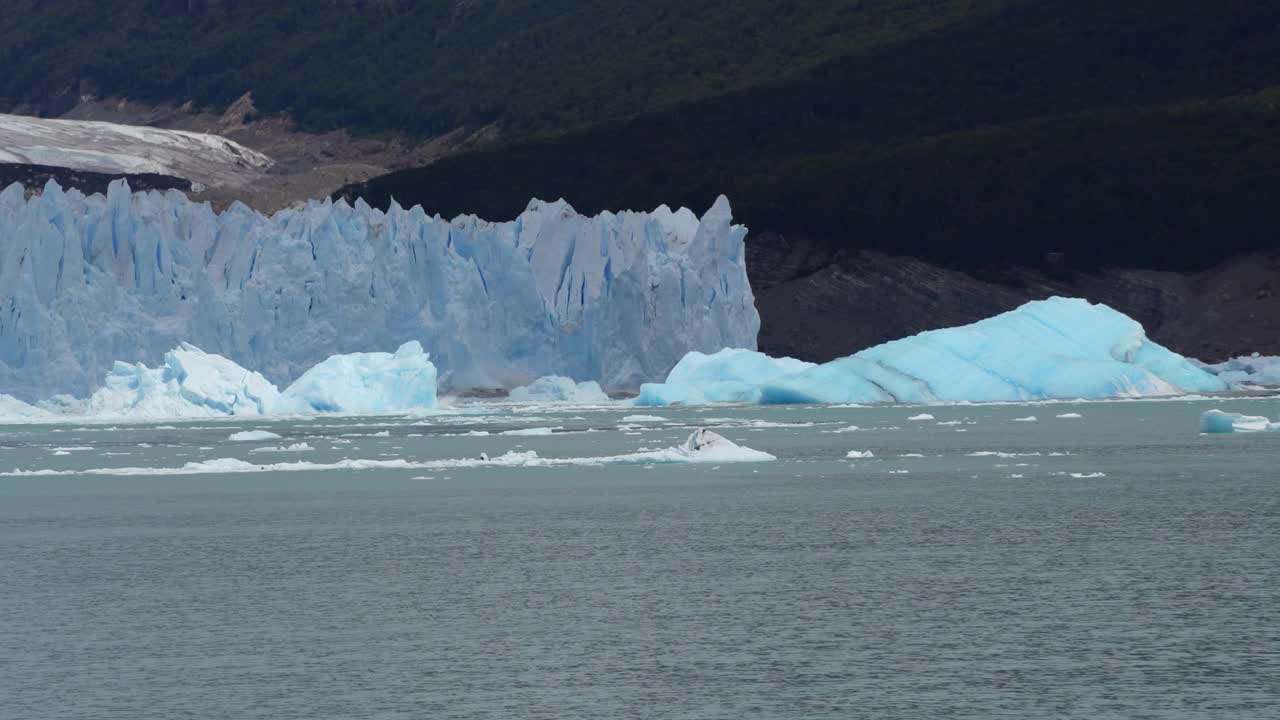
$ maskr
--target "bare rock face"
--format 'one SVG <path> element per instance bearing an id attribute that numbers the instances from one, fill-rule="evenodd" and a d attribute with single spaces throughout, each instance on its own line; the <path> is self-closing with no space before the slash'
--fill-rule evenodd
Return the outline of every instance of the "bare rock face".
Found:
<path id="1" fill-rule="evenodd" d="M 816 242 L 761 233 L 747 239 L 748 269 L 761 318 L 760 351 L 770 354 L 824 362 L 887 341 L 928 330 L 970 323 L 1014 308 L 1026 302 L 1056 295 L 1079 297 L 1106 304 L 1142 322 L 1152 339 L 1179 353 L 1211 362 L 1253 352 L 1280 354 L 1280 250 L 1242 255 L 1212 269 L 1192 274 L 1115 267 L 1085 274 L 1019 267 L 1002 268 L 987 279 L 917 259 L 872 252 L 824 252 Z"/>

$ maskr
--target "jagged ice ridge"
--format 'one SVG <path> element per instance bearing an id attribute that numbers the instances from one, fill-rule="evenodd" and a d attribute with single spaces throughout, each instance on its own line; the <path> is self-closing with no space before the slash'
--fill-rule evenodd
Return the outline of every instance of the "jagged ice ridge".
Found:
<path id="1" fill-rule="evenodd" d="M 415 339 L 430 349 L 443 388 L 510 387 L 550 374 L 598 380 L 605 388 L 631 388 L 662 377 L 687 351 L 754 346 L 759 322 L 743 259 L 744 227 L 732 225 L 729 203 L 722 196 L 701 219 L 686 209 L 579 216 L 567 203 L 533 201 L 515 221 L 493 224 L 468 215 L 449 220 L 393 205 L 385 214 L 362 203 L 316 202 L 267 217 L 237 203 L 221 213 L 176 191 L 134 193 L 120 180 L 103 196 L 63 190 L 53 183 L 29 200 L 17 184 L 0 193 L 0 391 L 28 401 L 60 393 L 88 396 L 117 360 L 154 364 L 184 341 L 253 369 L 281 387 L 329 355 L 393 346 Z"/>

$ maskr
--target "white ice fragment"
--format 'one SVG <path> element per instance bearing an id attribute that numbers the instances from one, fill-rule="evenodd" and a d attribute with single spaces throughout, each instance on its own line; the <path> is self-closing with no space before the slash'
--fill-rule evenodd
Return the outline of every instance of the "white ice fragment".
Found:
<path id="1" fill-rule="evenodd" d="M 914 415 L 907 418 L 908 421 L 928 421 L 936 419 L 932 414 L 926 413 L 922 413 L 920 414 Z"/>
<path id="2" fill-rule="evenodd" d="M 272 440 L 282 438 L 279 434 L 263 430 L 249 430 L 234 433 L 229 436 L 228 440 L 234 442 L 248 442 Z"/>
<path id="3" fill-rule="evenodd" d="M 856 459 L 860 459 L 875 458 L 873 451 L 865 451 L 851 450 L 846 455 L 847 458 Z"/>
<path id="4" fill-rule="evenodd" d="M 525 386 L 518 387 L 510 391 L 508 399 L 514 402 L 533 403 L 559 402 L 576 403 L 606 403 L 611 400 L 596 381 L 577 382 L 564 376 L 544 376 Z"/>

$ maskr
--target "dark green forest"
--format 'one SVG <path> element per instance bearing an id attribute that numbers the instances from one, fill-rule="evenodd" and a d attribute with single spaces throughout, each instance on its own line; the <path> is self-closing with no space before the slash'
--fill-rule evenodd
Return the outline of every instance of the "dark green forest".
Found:
<path id="1" fill-rule="evenodd" d="M 420 203 L 433 212 L 509 218 L 534 197 L 567 199 L 582 211 L 681 204 L 704 210 L 720 192 L 732 198 L 737 218 L 754 229 L 806 234 L 837 246 L 914 254 L 966 267 L 1008 260 L 1037 264 L 1048 252 L 1062 252 L 1076 268 L 1112 263 L 1183 269 L 1203 267 L 1237 251 L 1274 246 L 1274 206 L 1280 178 L 1280 4 L 1250 0 L 872 0 L 764 2 L 389 0 L 253 3 L 230 0 L 122 0 L 115 2 L 0 0 L 8 22 L 0 24 L 0 106 L 39 106 L 80 87 L 102 95 L 223 106 L 250 89 L 263 112 L 289 112 L 306 127 L 432 136 L 458 127 L 497 126 L 498 143 L 340 191 L 378 205 Z"/>

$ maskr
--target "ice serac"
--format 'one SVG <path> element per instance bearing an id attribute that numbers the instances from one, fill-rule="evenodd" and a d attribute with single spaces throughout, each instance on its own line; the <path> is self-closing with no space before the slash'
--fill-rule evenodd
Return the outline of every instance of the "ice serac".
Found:
<path id="1" fill-rule="evenodd" d="M 135 193 L 119 181 L 104 195 L 85 196 L 50 183 L 42 194 L 28 199 L 16 184 L 0 194 L 0 391 L 30 401 L 58 393 L 89 394 L 116 359 L 154 364 L 178 342 L 190 342 L 255 370 L 282 387 L 331 354 L 395 347 L 414 339 L 430 348 L 444 387 L 511 387 L 530 378 L 553 374 L 598 382 L 608 389 L 628 389 L 662 378 L 688 350 L 713 351 L 725 347 L 754 348 L 759 322 L 743 259 L 744 228 L 732 224 L 728 201 L 721 197 L 700 220 L 687 210 L 581 216 L 566 203 L 533 202 L 515 221 L 493 224 L 468 215 L 450 221 L 394 205 L 385 213 L 358 202 L 315 202 L 266 217 L 236 203 L 220 213 L 175 191 Z"/>
<path id="2" fill-rule="evenodd" d="M 666 383 L 642 387 L 638 403 L 656 405 L 678 402 L 729 401 L 771 403 L 918 403 L 1022 401 L 1056 398 L 1096 398 L 1165 396 L 1196 392 L 1218 392 L 1228 389 L 1228 384 L 1190 361 L 1150 341 L 1138 322 L 1108 307 L 1077 299 L 1049 298 L 967 326 L 927 332 L 886 343 L 828 363 L 769 375 L 767 359 L 756 353 L 724 351 L 716 363 L 693 353 L 676 367 Z M 723 382 L 732 392 L 716 390 Z M 690 373 L 688 367 L 707 370 Z"/>
<path id="3" fill-rule="evenodd" d="M 609 402 L 610 398 L 596 381 L 576 382 L 572 379 L 560 376 L 544 376 L 527 385 L 514 388 L 509 394 L 509 399 L 514 402 L 529 403 L 556 402 L 589 403 Z"/>
<path id="4" fill-rule="evenodd" d="M 185 343 L 165 354 L 162 367 L 149 368 L 142 364 L 116 362 L 100 389 L 77 406 L 70 403 L 61 403 L 71 413 L 97 417 L 150 418 L 210 417 L 264 414 L 275 400 L 279 390 L 258 373 L 250 371 L 225 358 L 205 352 L 192 345 Z"/>
<path id="5" fill-rule="evenodd" d="M 350 414 L 382 414 L 434 408 L 436 404 L 437 371 L 419 341 L 404 343 L 395 353 L 378 352 L 358 353 L 332 356 L 306 372 L 283 392 L 270 407 L 272 414 L 304 414 L 327 413 Z"/>

